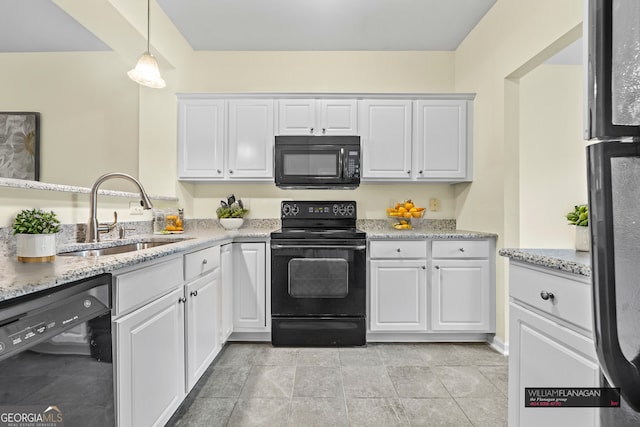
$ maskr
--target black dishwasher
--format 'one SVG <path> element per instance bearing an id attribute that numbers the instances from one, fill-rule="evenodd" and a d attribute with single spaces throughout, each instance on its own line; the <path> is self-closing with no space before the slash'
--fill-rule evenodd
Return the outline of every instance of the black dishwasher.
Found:
<path id="1" fill-rule="evenodd" d="M 0 302 L 0 410 L 0 425 L 95 426 L 114 426 L 115 420 L 111 326 L 111 274 L 103 274 L 92 278 L 63 285 L 47 290 Z"/>

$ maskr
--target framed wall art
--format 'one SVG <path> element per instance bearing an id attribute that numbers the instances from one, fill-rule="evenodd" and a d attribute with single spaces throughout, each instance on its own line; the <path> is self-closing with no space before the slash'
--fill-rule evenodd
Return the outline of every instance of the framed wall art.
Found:
<path id="1" fill-rule="evenodd" d="M 0 112 L 0 177 L 30 180 L 39 180 L 40 161 L 39 157 L 40 143 L 40 112 Z"/>

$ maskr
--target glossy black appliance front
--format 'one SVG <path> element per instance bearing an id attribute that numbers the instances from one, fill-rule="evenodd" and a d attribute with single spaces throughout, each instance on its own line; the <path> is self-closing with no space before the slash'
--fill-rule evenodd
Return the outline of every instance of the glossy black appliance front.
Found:
<path id="1" fill-rule="evenodd" d="M 356 202 L 325 202 L 300 201 L 296 202 L 281 202 L 282 230 L 271 233 L 271 287 L 272 345 L 293 345 L 326 346 L 330 345 L 357 346 L 366 344 L 366 234 L 355 229 L 356 215 Z"/>
<path id="2" fill-rule="evenodd" d="M 47 425 L 84 426 L 115 426 L 111 322 L 111 274 L 104 275 L 0 303 L 0 400 L 5 411 L 20 407 L 20 412 L 38 415 L 52 422 Z"/>
<path id="3" fill-rule="evenodd" d="M 360 182 L 360 136 L 275 136 L 275 182 L 277 187 L 284 188 L 325 189 L 329 188 L 350 189 L 356 188 Z"/>

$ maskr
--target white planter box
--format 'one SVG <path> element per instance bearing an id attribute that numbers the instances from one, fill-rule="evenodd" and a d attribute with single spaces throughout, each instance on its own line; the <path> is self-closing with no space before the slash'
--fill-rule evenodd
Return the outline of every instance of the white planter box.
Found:
<path id="1" fill-rule="evenodd" d="M 56 250 L 56 234 L 17 234 L 17 249 L 16 251 L 19 262 L 50 262 L 55 260 Z"/>

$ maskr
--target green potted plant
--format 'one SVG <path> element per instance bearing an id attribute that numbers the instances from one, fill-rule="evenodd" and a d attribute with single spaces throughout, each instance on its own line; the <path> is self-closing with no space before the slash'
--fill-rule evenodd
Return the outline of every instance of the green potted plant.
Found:
<path id="1" fill-rule="evenodd" d="M 14 220 L 12 228 L 17 240 L 16 251 L 19 262 L 49 262 L 55 260 L 56 250 L 56 235 L 60 230 L 60 222 L 53 211 L 47 212 L 35 208 L 33 209 L 24 209 L 17 214 Z"/>
<path id="2" fill-rule="evenodd" d="M 588 207 L 585 203 L 581 205 L 575 205 L 574 210 L 567 213 L 566 218 L 569 222 L 570 225 L 574 225 L 576 230 L 575 247 L 577 251 L 590 251 L 590 237 L 588 225 L 589 225 L 588 212 Z"/>
<path id="3" fill-rule="evenodd" d="M 235 196 L 232 194 L 227 197 L 227 201 L 221 201 L 221 205 L 217 208 L 216 213 L 220 223 L 226 230 L 236 230 L 242 226 L 244 217 L 249 211 L 244 208 L 243 202 L 239 199 L 236 200 Z"/>

